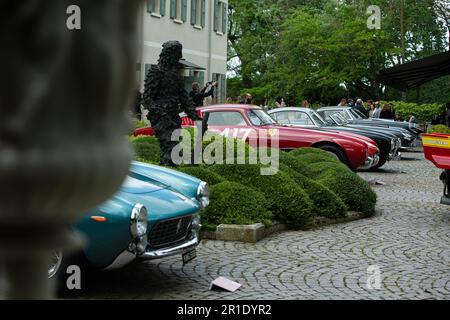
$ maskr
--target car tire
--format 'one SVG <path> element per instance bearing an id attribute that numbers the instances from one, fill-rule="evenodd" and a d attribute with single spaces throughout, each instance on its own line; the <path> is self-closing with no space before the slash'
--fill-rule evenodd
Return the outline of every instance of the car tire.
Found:
<path id="1" fill-rule="evenodd" d="M 343 163 L 348 166 L 349 166 L 348 160 L 346 155 L 344 151 L 338 147 L 331 145 L 323 145 L 318 147 L 320 149 L 328 152 L 333 154 L 334 155 Z"/>
<path id="2" fill-rule="evenodd" d="M 76 253 L 68 254 L 59 250 L 52 253 L 52 260 L 49 268 L 49 272 L 48 277 L 54 281 L 56 281 L 56 287 L 58 296 L 64 295 L 70 291 L 67 288 L 67 280 L 70 275 L 67 272 L 68 267 L 74 265 L 78 266 L 81 270 L 81 273 L 87 269 L 87 264 L 83 254 L 81 253 Z M 81 276 L 81 281 L 83 281 L 83 273 Z"/>

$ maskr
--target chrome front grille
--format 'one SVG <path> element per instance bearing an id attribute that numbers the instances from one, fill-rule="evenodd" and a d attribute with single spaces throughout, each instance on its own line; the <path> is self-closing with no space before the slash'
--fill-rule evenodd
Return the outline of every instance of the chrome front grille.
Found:
<path id="1" fill-rule="evenodd" d="M 187 235 L 190 230 L 191 224 L 193 217 L 191 216 L 187 216 L 179 218 L 162 221 L 155 225 L 151 231 L 148 237 L 148 242 L 151 247 L 157 248 L 166 246 L 186 239 Z"/>

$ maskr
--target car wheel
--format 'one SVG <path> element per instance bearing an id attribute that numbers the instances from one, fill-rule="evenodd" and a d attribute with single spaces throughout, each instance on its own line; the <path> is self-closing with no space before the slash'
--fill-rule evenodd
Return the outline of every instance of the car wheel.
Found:
<path id="1" fill-rule="evenodd" d="M 320 149 L 328 152 L 334 155 L 337 159 L 343 163 L 348 166 L 348 162 L 346 154 L 345 155 L 344 151 L 337 147 L 332 145 L 323 145 L 318 147 Z"/>
<path id="2" fill-rule="evenodd" d="M 48 278 L 50 279 L 60 274 L 60 270 L 62 269 L 64 256 L 63 252 L 59 250 L 56 250 L 52 252 L 51 260 L 48 271 Z"/>

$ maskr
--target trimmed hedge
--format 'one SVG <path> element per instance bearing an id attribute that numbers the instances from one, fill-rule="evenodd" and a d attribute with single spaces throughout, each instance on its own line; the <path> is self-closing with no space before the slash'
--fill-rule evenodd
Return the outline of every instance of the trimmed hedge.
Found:
<path id="1" fill-rule="evenodd" d="M 195 177 L 201 180 L 206 182 L 211 186 L 224 182 L 225 180 L 224 178 L 208 169 L 207 167 L 203 166 L 194 166 L 190 167 L 186 166 L 184 167 L 180 167 L 176 169 L 182 172 Z"/>
<path id="2" fill-rule="evenodd" d="M 298 159 L 302 165 L 306 166 L 312 163 L 323 162 L 341 163 L 339 159 L 334 155 L 329 152 L 316 148 L 299 148 L 288 153 L 292 156 Z"/>
<path id="3" fill-rule="evenodd" d="M 326 156 L 331 158 L 332 159 L 336 159 L 335 157 L 328 152 L 318 148 L 308 147 L 304 147 L 306 148 L 299 148 L 291 151 L 291 152 L 288 153 L 295 156 L 307 155 L 305 154 L 316 154 Z"/>
<path id="4" fill-rule="evenodd" d="M 354 173 L 345 166 L 341 164 L 333 163 L 327 163 L 313 163 L 308 166 L 308 172 L 307 176 L 327 187 L 341 198 L 348 208 L 350 210 L 366 213 L 374 213 L 377 197 L 375 193 L 367 182 Z"/>
<path id="5" fill-rule="evenodd" d="M 430 128 L 429 133 L 435 133 L 450 134 L 450 128 L 448 126 L 444 125 L 435 125 Z"/>
<path id="6" fill-rule="evenodd" d="M 202 223 L 208 230 L 214 230 L 220 224 L 231 224 L 246 225 L 260 223 L 270 226 L 272 222 L 272 213 L 267 209 L 268 204 L 264 194 L 253 189 L 242 185 L 238 183 L 227 181 L 211 186 L 210 205 L 202 214 Z"/>
<path id="7" fill-rule="evenodd" d="M 304 189 L 313 202 L 314 206 L 313 210 L 314 216 L 318 216 L 330 218 L 334 218 L 345 217 L 347 213 L 347 208 L 342 199 L 329 189 L 320 183 L 313 180 L 283 164 L 281 164 L 280 169 L 289 174 L 294 181 L 303 189 Z"/>
<path id="8" fill-rule="evenodd" d="M 269 205 L 269 209 L 279 221 L 295 228 L 301 227 L 308 223 L 312 215 L 313 205 L 311 200 L 304 190 L 299 187 L 297 183 L 291 179 L 289 175 L 283 172 L 278 172 L 278 174 L 266 176 L 261 175 L 261 165 L 236 165 L 232 166 L 226 165 L 213 165 L 210 169 L 228 180 L 240 183 L 248 187 L 253 188 L 265 194 Z"/>
<path id="9" fill-rule="evenodd" d="M 135 137 L 129 139 L 134 147 L 135 153 L 135 159 L 139 161 L 158 164 L 160 162 L 161 152 L 158 139 L 155 137 L 143 136 Z"/>

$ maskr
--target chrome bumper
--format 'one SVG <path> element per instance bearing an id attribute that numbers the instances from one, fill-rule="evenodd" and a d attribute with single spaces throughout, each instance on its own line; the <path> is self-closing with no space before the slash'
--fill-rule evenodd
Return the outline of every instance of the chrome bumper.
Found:
<path id="1" fill-rule="evenodd" d="M 178 245 L 173 247 L 156 250 L 146 250 L 143 254 L 138 254 L 134 251 L 130 251 L 130 249 L 124 251 L 107 267 L 103 269 L 106 271 L 115 270 L 124 267 L 129 264 L 133 261 L 137 259 L 142 260 L 150 260 L 162 258 L 178 254 L 182 254 L 191 250 L 195 248 L 199 244 L 200 240 L 197 232 L 193 232 L 192 238 Z"/>
<path id="2" fill-rule="evenodd" d="M 363 166 L 362 166 L 357 169 L 362 170 L 367 170 L 377 165 L 378 164 L 380 159 L 378 153 L 377 153 L 372 157 L 368 157 Z"/>
<path id="3" fill-rule="evenodd" d="M 137 256 L 138 259 L 145 260 L 157 259 L 174 255 L 182 254 L 191 250 L 195 248 L 199 244 L 200 240 L 198 235 L 195 231 L 193 238 L 189 240 L 174 247 L 169 248 L 165 248 L 157 250 L 147 250 L 142 254 Z"/>

